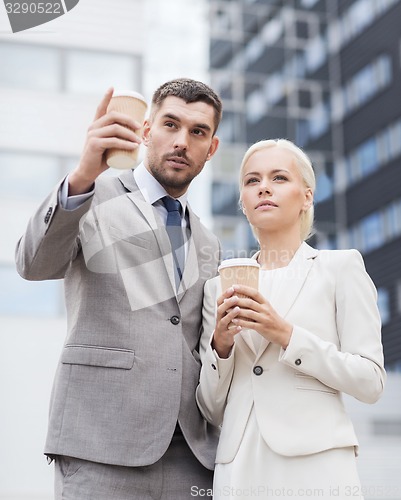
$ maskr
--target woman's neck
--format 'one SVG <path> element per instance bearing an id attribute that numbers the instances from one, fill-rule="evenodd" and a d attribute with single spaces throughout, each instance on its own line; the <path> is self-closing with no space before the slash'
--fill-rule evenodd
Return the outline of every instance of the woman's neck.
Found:
<path id="1" fill-rule="evenodd" d="M 268 234 L 270 235 L 259 235 L 260 255 L 259 253 L 258 261 L 262 269 L 273 269 L 285 267 L 289 264 L 302 242 L 298 234 L 295 236 L 274 235 Z"/>

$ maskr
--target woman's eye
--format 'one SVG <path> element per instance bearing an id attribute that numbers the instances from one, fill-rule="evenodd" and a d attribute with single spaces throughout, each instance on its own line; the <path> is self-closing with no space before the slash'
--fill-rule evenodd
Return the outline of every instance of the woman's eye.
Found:
<path id="1" fill-rule="evenodd" d="M 273 180 L 286 181 L 289 179 L 286 176 L 282 175 L 276 175 Z"/>
<path id="2" fill-rule="evenodd" d="M 252 184 L 258 182 L 258 179 L 256 178 L 250 178 L 248 179 L 247 180 L 245 184 L 247 184 L 245 185 Z"/>

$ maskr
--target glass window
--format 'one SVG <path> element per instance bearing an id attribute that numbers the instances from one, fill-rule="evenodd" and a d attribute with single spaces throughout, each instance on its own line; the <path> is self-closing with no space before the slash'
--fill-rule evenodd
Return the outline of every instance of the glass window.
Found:
<path id="1" fill-rule="evenodd" d="M 325 39 L 321 36 L 316 36 L 308 45 L 307 50 L 305 55 L 307 67 L 310 72 L 317 70 L 325 61 L 327 56 L 327 43 Z"/>
<path id="2" fill-rule="evenodd" d="M 317 2 L 319 0 L 301 0 L 301 3 L 302 7 L 306 8 L 310 8 L 314 6 Z"/>
<path id="3" fill-rule="evenodd" d="M 252 93 L 248 98 L 246 102 L 247 120 L 248 118 L 249 123 L 255 123 L 259 121 L 265 114 L 266 110 L 266 100 L 264 95 L 262 91 L 259 90 Z"/>
<path id="4" fill-rule="evenodd" d="M 342 244 L 341 248 L 354 248 L 358 249 L 362 251 L 364 248 L 364 243 L 363 245 L 361 226 L 357 225 L 348 230 L 346 234 L 347 237 L 341 240 Z"/>
<path id="5" fill-rule="evenodd" d="M 391 145 L 390 130 L 388 126 L 382 133 L 378 135 L 377 140 L 377 144 L 379 163 L 382 165 L 386 164 L 390 160 L 392 156 L 391 151 Z"/>
<path id="6" fill-rule="evenodd" d="M 213 29 L 219 31 L 225 32 L 229 31 L 232 27 L 232 22 L 230 12 L 230 8 L 229 10 L 230 5 L 226 6 L 221 6 L 214 12 L 212 17 L 213 23 Z"/>
<path id="7" fill-rule="evenodd" d="M 379 287 L 377 290 L 378 294 L 378 298 L 377 301 L 380 314 L 383 325 L 389 322 L 391 318 L 390 305 L 390 295 L 388 289 L 387 289 L 383 287 Z"/>
<path id="8" fill-rule="evenodd" d="M 245 56 L 248 63 L 249 64 L 255 61 L 261 56 L 263 52 L 265 47 L 260 38 L 256 37 L 251 40 L 248 44 L 246 48 Z"/>
<path id="9" fill-rule="evenodd" d="M 401 280 L 398 280 L 397 285 L 397 300 L 396 305 L 397 303 L 397 310 L 401 315 Z"/>
<path id="10" fill-rule="evenodd" d="M 377 87 L 381 88 L 387 85 L 391 82 L 392 74 L 391 59 L 387 56 L 382 55 L 378 58 L 373 67 L 374 72 L 374 76 L 376 83 Z"/>
<path id="11" fill-rule="evenodd" d="M 365 0 L 359 0 L 352 5 L 349 9 L 347 14 L 348 26 L 350 29 L 349 37 L 355 36 L 365 29 L 374 19 L 374 11 L 370 7 L 370 2 L 366 2 Z"/>
<path id="12" fill-rule="evenodd" d="M 340 192 L 344 191 L 347 186 L 347 164 L 346 159 L 340 158 L 335 161 L 334 174 L 334 181 L 336 192 Z"/>
<path id="13" fill-rule="evenodd" d="M 60 165 L 59 159 L 56 157 L 34 154 L 23 154 L 0 152 L 0 196 L 3 198 L 14 198 L 28 200 L 36 200 L 41 201 L 51 190 L 61 178 Z"/>
<path id="14" fill-rule="evenodd" d="M 330 114 L 328 104 L 323 102 L 321 102 L 312 109 L 311 115 L 309 120 L 310 134 L 312 138 L 316 138 L 320 136 L 326 132 L 328 128 L 330 119 Z"/>
<path id="15" fill-rule="evenodd" d="M 362 233 L 363 241 L 363 251 L 367 252 L 373 250 L 377 248 L 383 244 L 385 239 L 384 230 L 384 226 L 380 212 L 376 212 L 364 218 L 361 222 Z"/>
<path id="16" fill-rule="evenodd" d="M 389 134 L 389 145 L 391 153 L 391 157 L 393 158 L 397 156 L 401 153 L 401 121 L 397 121 L 394 125 L 390 127 Z"/>
<path id="17" fill-rule="evenodd" d="M 328 44 L 328 50 L 332 53 L 336 53 L 340 50 L 341 44 L 341 26 L 340 21 L 336 20 L 329 25 L 327 32 Z"/>
<path id="18" fill-rule="evenodd" d="M 282 73 L 277 72 L 267 79 L 266 84 L 265 82 L 264 89 L 265 93 L 268 103 L 272 105 L 279 101 L 282 97 L 286 87 Z"/>
<path id="19" fill-rule="evenodd" d="M 362 104 L 367 101 L 374 92 L 376 86 L 376 82 L 374 78 L 374 68 L 370 65 L 365 68 L 358 73 L 355 77 L 352 83 L 351 87 L 352 97 L 351 106 L 356 107 Z"/>
<path id="20" fill-rule="evenodd" d="M 315 197 L 315 202 L 318 203 L 327 199 L 331 197 L 333 193 L 333 183 L 329 176 L 324 172 L 320 172 L 317 176 L 317 183 Z"/>
<path id="21" fill-rule="evenodd" d="M 384 87 L 391 82 L 391 64 L 388 56 L 380 56 L 380 57 L 354 75 L 346 84 L 343 89 L 343 93 L 345 114 L 348 114 L 365 103 Z"/>
<path id="22" fill-rule="evenodd" d="M 237 183 L 217 182 L 213 182 L 212 187 L 212 214 L 217 215 L 237 215 L 240 213 L 239 202 L 239 188 Z"/>
<path id="23" fill-rule="evenodd" d="M 378 161 L 378 154 L 376 140 L 372 139 L 365 142 L 358 148 L 357 155 L 359 166 L 359 170 L 362 175 L 366 175 L 378 169 L 379 166 Z"/>
<path id="24" fill-rule="evenodd" d="M 333 121 L 339 121 L 344 117 L 345 113 L 345 108 L 344 110 L 345 102 L 345 93 L 341 90 L 343 89 L 337 89 L 332 93 L 331 100 L 332 117 Z"/>
<path id="25" fill-rule="evenodd" d="M 5 315 L 32 316 L 36 317 L 53 316 L 58 316 L 62 314 L 61 289 L 60 283 L 56 281 L 30 282 L 23 279 L 18 275 L 14 267 L 10 266 L 0 266 L 0 281 L 2 285 L 0 288 L 0 314 Z"/>
<path id="26" fill-rule="evenodd" d="M 401 202 L 397 201 L 390 204 L 387 208 L 385 213 L 386 231 L 386 235 L 388 239 L 392 239 L 396 237 L 401 234 Z"/>
<path id="27" fill-rule="evenodd" d="M 283 34 L 284 27 L 282 18 L 277 17 L 268 22 L 264 27 L 261 34 L 262 38 L 266 45 L 274 45 L 280 38 Z"/>
<path id="28" fill-rule="evenodd" d="M 0 86 L 16 89 L 45 90 L 59 90 L 61 87 L 61 77 L 59 53 L 56 49 L 38 46 L 29 46 L 25 44 L 10 44 L 0 42 Z"/>
<path id="29" fill-rule="evenodd" d="M 66 90 L 70 92 L 85 93 L 103 93 L 108 87 L 112 86 L 122 89 L 131 89 L 140 91 L 140 82 L 139 59 L 133 56 L 117 54 L 109 54 L 85 51 L 75 51 L 73 50 L 66 53 Z"/>
<path id="30" fill-rule="evenodd" d="M 305 146 L 309 140 L 309 122 L 306 120 L 297 120 L 296 125 L 295 136 L 296 134 L 296 143 L 301 147 Z"/>

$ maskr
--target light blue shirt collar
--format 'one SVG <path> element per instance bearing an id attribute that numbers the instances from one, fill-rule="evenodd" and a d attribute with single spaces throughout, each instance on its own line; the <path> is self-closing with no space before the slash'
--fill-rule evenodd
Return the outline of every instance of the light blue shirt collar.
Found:
<path id="1" fill-rule="evenodd" d="M 146 201 L 153 205 L 163 197 L 168 194 L 161 184 L 154 178 L 152 174 L 148 171 L 143 162 L 141 162 L 135 169 L 133 172 L 134 178 L 140 190 Z M 187 203 L 188 191 L 178 198 L 182 206 L 184 215 L 185 214 Z"/>

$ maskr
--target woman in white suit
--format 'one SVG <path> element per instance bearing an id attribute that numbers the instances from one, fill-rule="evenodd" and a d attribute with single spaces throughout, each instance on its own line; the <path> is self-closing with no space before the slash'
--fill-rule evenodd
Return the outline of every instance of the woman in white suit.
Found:
<path id="1" fill-rule="evenodd" d="M 197 394 L 198 404 L 204 416 L 211 423 L 222 428 L 217 454 L 213 495 L 215 500 L 249 498 L 304 498 L 334 499 L 364 498 L 356 467 L 358 443 L 352 424 L 344 409 L 341 393 L 346 393 L 365 403 L 375 403 L 383 391 L 385 375 L 376 289 L 366 271 L 360 253 L 355 250 L 315 250 L 304 242 L 310 235 L 313 223 L 313 198 L 315 179 L 311 162 L 304 152 L 290 141 L 281 139 L 261 141 L 251 146 L 244 156 L 240 172 L 240 197 L 242 208 L 259 242 L 260 250 L 254 257 L 261 265 L 259 291 L 236 284 L 222 295 L 219 277 L 207 281 L 205 288 L 203 332 L 201 343 L 202 368 Z M 237 294 L 245 294 L 248 298 L 239 298 Z"/>

